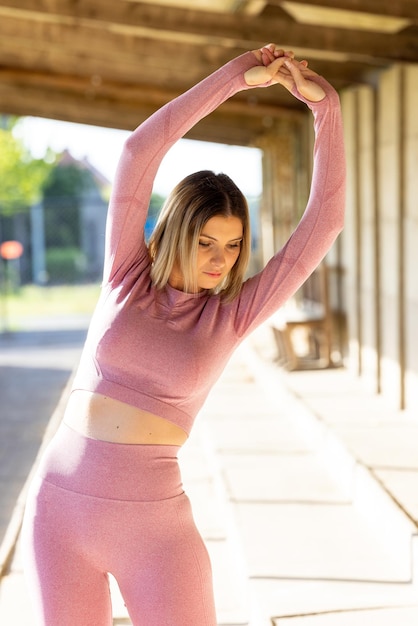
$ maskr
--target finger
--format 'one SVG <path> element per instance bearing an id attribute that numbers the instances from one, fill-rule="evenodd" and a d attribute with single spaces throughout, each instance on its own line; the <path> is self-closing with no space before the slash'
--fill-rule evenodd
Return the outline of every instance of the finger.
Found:
<path id="1" fill-rule="evenodd" d="M 299 67 L 299 65 L 293 61 L 287 59 L 285 63 L 291 74 L 297 89 L 304 97 L 313 102 L 317 102 L 323 99 L 326 95 L 324 89 L 314 81 L 313 81 L 306 77 L 309 75 L 315 75 L 315 73 L 303 67 Z"/>
<path id="2" fill-rule="evenodd" d="M 300 70 L 304 71 L 307 69 L 308 65 L 308 61 L 306 60 L 298 61 L 294 59 L 293 58 L 294 63 L 296 63 L 299 67 Z M 288 76 L 292 75 L 291 74 L 290 70 L 288 68 L 287 70 L 286 63 L 282 69 L 282 72 Z"/>
<path id="3" fill-rule="evenodd" d="M 270 73 L 271 73 L 273 77 L 275 73 L 276 74 L 285 67 L 286 59 L 286 57 L 277 57 L 273 62 L 268 65 L 268 69 Z"/>
<path id="4" fill-rule="evenodd" d="M 295 62 L 294 60 L 286 59 L 285 63 L 285 67 L 289 70 L 296 84 L 297 85 L 304 81 L 303 75 L 302 74 L 299 68 L 299 63 Z"/>
<path id="5" fill-rule="evenodd" d="M 270 43 L 265 46 L 271 53 L 274 57 L 275 58 L 277 58 L 285 55 L 285 51 L 274 43 Z"/>
<path id="6" fill-rule="evenodd" d="M 267 48 L 263 48 L 261 49 L 262 61 L 265 66 L 266 66 L 270 64 L 274 59 L 275 58 L 272 52 Z"/>

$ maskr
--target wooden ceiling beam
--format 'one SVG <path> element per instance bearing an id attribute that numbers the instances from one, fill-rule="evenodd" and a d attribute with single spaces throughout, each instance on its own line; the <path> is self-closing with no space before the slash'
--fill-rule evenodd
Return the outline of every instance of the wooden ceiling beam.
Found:
<path id="1" fill-rule="evenodd" d="M 27 70 L 50 72 L 56 76 L 76 74 L 85 77 L 94 84 L 100 84 L 107 80 L 124 83 L 164 85 L 164 90 L 172 90 L 183 91 L 233 57 L 232 51 L 223 49 L 202 49 L 198 46 L 184 45 L 180 47 L 170 42 L 161 43 L 157 48 L 152 40 L 135 38 L 121 41 L 107 37 L 98 40 L 88 36 L 89 32 L 78 32 L 79 41 L 72 43 L 72 35 L 61 26 L 41 28 L 41 24 L 36 28 L 29 22 L 18 19 L 17 24 L 3 24 L 0 20 L 0 66 L 17 67 Z M 361 64 L 353 62 L 333 63 L 324 59 L 312 62 L 311 67 L 328 78 L 334 85 L 361 84 L 365 82 L 364 77 L 369 68 L 367 64 Z M 166 60 L 176 58 L 175 67 Z M 271 98 L 267 91 L 264 97 Z"/>
<path id="2" fill-rule="evenodd" d="M 150 55 L 149 48 L 151 43 L 149 40 L 138 42 L 130 53 L 118 50 L 102 54 L 98 51 L 93 55 L 89 55 L 86 50 L 53 41 L 46 41 L 39 37 L 33 40 L 15 35 L 5 36 L 0 23 L 0 66 L 30 70 L 50 72 L 58 76 L 62 74 L 76 74 L 87 77 L 94 82 L 101 81 L 106 79 L 123 82 L 140 82 L 159 85 L 164 85 L 164 90 L 176 88 L 181 91 L 187 88 L 233 57 L 230 51 L 220 50 L 206 58 L 197 47 L 185 45 L 176 55 L 177 47 L 166 43 L 159 47 L 158 54 Z M 349 62 L 342 63 L 321 59 L 309 63 L 312 69 L 325 76 L 332 82 L 338 84 L 364 84 L 364 74 L 371 69 L 368 64 Z M 167 63 L 167 59 L 176 56 L 176 68 Z M 196 60 L 191 66 L 189 61 L 192 56 Z"/>
<path id="3" fill-rule="evenodd" d="M 74 45 L 87 45 L 82 33 L 88 28 L 92 42 L 110 38 L 119 33 L 129 39 L 147 36 L 159 40 L 184 41 L 204 45 L 217 45 L 228 48 L 243 49 L 260 46 L 267 41 L 277 41 L 284 46 L 308 52 L 313 57 L 327 53 L 346 55 L 355 60 L 371 63 L 401 61 L 415 61 L 418 57 L 418 41 L 414 35 L 407 32 L 390 35 L 379 33 L 361 32 L 344 28 L 330 28 L 318 26 L 307 28 L 291 20 L 275 19 L 242 15 L 232 15 L 168 7 L 119 0 L 115 2 L 107 0 L 84 0 L 80 2 L 68 0 L 20 0 L 18 10 L 14 5 L 14 0 L 5 0 L 0 7 L 0 17 L 30 16 L 34 28 L 38 17 L 42 22 L 42 28 L 51 31 L 58 26 L 69 46 L 67 31 L 71 31 Z M 74 26 L 81 33 L 74 38 Z"/>
<path id="4" fill-rule="evenodd" d="M 48 73 L 7 70 L 0 68 L 0 99 L 2 112 L 25 116 L 29 115 L 116 128 L 131 130 L 148 117 L 157 109 L 179 94 L 153 86 L 113 83 L 109 81 L 96 85 L 91 85 L 89 79 L 76 76 L 54 76 Z M 191 130 L 187 137 L 191 138 L 243 145 L 253 145 L 259 135 L 277 119 L 293 119 L 305 114 L 302 110 L 289 108 L 281 99 L 280 104 L 260 101 L 255 92 L 252 90 L 238 95 L 224 103 L 219 109 Z M 290 104 L 297 101 L 289 97 Z"/>
<path id="5" fill-rule="evenodd" d="M 82 123 L 126 130 L 132 130 L 155 111 L 155 106 L 139 98 L 116 98 L 99 94 L 89 98 L 80 97 L 78 93 L 70 93 L 66 90 L 53 89 L 43 86 L 25 85 L 27 86 L 5 84 L 1 79 L 0 84 L 0 97 L 2 104 L 2 112 L 22 116 L 37 116 L 52 119 L 64 119 L 71 122 Z M 283 108 L 264 107 L 257 114 L 248 107 L 239 102 L 230 102 L 224 104 L 210 116 L 198 123 L 186 136 L 188 138 L 244 146 L 255 145 L 258 137 L 271 127 L 275 119 L 299 119 L 303 113 Z"/>
<path id="6" fill-rule="evenodd" d="M 116 102 L 120 100 L 128 102 L 135 106 L 146 107 L 148 113 L 153 112 L 181 93 L 158 88 L 153 85 L 133 84 L 122 84 L 118 82 L 105 81 L 95 84 L 86 78 L 68 75 L 55 76 L 41 72 L 6 70 L 0 68 L 0 94 L 5 95 L 8 91 L 15 93 L 29 91 L 31 96 L 37 89 L 41 94 L 58 92 L 62 98 L 77 98 L 79 102 L 102 101 L 108 103 Z M 249 118 L 261 116 L 268 116 L 276 118 L 298 114 L 299 107 L 294 108 L 283 105 L 282 98 L 279 105 L 273 100 L 264 100 L 260 98 L 267 90 L 250 90 L 238 94 L 224 103 L 220 108 L 227 114 L 232 116 L 239 115 Z M 296 99 L 289 95 L 289 103 L 297 103 Z M 283 92 L 281 87 L 277 85 L 270 93 L 275 89 Z"/>
<path id="7" fill-rule="evenodd" d="M 238 13 L 242 13 L 248 15 L 259 15 L 268 4 L 270 0 L 239 0 L 236 4 L 235 11 Z"/>
<path id="8" fill-rule="evenodd" d="M 413 25 L 395 34 L 363 31 L 347 18 L 346 28 L 297 22 L 285 9 L 284 0 L 235 0 L 233 13 L 218 2 L 206 6 L 218 6 L 218 11 L 200 11 L 192 1 L 189 9 L 162 5 L 158 1 L 114 0 L 0 0 L 0 111 L 23 115 L 33 115 L 113 127 L 131 129 L 165 103 L 241 52 L 274 41 L 294 50 L 297 56 L 309 59 L 310 67 L 327 78 L 337 89 L 358 84 L 371 84 L 377 71 L 396 62 L 418 62 L 417 14 L 418 2 L 407 0 L 291 0 L 295 4 L 342 9 L 409 19 Z M 280 116 L 306 114 L 306 107 L 278 85 L 271 89 L 247 90 L 233 97 L 192 131 L 193 137 L 248 146 L 260 132 Z"/>
<path id="9" fill-rule="evenodd" d="M 358 12 L 363 13 L 375 14 L 377 16 L 382 16 L 410 19 L 414 21 L 418 20 L 418 4 L 416 0 L 322 0 L 290 0 L 294 4 L 308 4 L 312 6 L 324 7 Z M 270 0 L 269 4 L 282 6 L 284 0 Z"/>

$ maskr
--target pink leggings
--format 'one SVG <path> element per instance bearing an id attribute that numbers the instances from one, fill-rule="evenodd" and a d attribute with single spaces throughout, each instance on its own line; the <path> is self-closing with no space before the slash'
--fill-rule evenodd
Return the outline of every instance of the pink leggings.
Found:
<path id="1" fill-rule="evenodd" d="M 39 623 L 43 626 L 112 626 L 112 616 L 108 580 L 108 572 L 116 578 L 133 626 L 216 626 L 210 561 L 202 539 L 194 523 L 189 501 L 183 490 L 177 459 L 178 446 L 116 444 L 85 438 L 63 424 L 49 446 L 29 494 L 22 533 L 25 572 Z"/>

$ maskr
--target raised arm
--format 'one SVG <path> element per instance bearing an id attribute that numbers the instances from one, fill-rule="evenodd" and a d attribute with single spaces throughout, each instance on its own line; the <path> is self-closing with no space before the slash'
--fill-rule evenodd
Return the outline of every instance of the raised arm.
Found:
<path id="1" fill-rule="evenodd" d="M 144 227 L 155 175 L 163 158 L 172 145 L 200 120 L 214 110 L 223 102 L 237 92 L 250 87 L 244 80 L 245 72 L 260 62 L 253 53 L 248 52 L 228 63 L 192 88 L 157 111 L 134 131 L 125 143 L 118 167 L 109 208 L 106 237 L 104 282 L 120 282 L 130 268 L 144 260 L 148 254 L 144 239 Z"/>
<path id="2" fill-rule="evenodd" d="M 310 194 L 304 214 L 296 229 L 282 249 L 276 253 L 263 270 L 244 284 L 237 306 L 236 325 L 237 333 L 241 336 L 245 335 L 265 320 L 283 305 L 296 291 L 322 260 L 343 228 L 345 203 L 345 159 L 341 113 L 338 95 L 326 80 L 291 60 L 287 60 L 282 68 L 289 70 L 281 75 L 280 82 L 298 98 L 306 103 L 313 112 L 315 133 L 314 164 Z M 299 87 L 306 93 L 319 99 L 312 102 L 300 93 Z M 315 83 L 314 87 L 306 83 Z"/>

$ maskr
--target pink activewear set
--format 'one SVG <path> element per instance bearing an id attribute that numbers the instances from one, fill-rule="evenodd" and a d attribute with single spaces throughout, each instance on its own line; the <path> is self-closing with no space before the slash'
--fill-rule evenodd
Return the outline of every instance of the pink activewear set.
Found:
<path id="1" fill-rule="evenodd" d="M 236 346 L 289 299 L 324 257 L 343 226 L 345 195 L 345 162 L 340 108 L 337 93 L 323 78 L 316 78 L 327 94 L 320 103 L 307 102 L 299 93 L 295 93 L 313 111 L 315 132 L 314 167 L 310 197 L 304 215 L 289 240 L 260 273 L 245 281 L 239 294 L 232 302 L 224 303 L 221 296 L 207 293 L 189 294 L 168 286 L 157 291 L 150 279 L 150 260 L 144 238 L 144 225 L 155 176 L 165 152 L 196 123 L 237 92 L 248 88 L 243 73 L 259 63 L 250 51 L 227 64 L 181 96 L 161 108 L 130 135 L 122 151 L 109 207 L 103 288 L 94 313 L 73 388 L 99 393 L 165 418 L 190 433 L 195 418 Z M 112 625 L 108 572 L 116 578 L 134 626 L 216 626 L 211 570 L 207 551 L 194 523 L 188 499 L 183 490 L 175 446 L 108 443 L 86 437 L 62 424 L 44 455 L 30 490 L 22 533 L 26 574 L 40 626 L 108 626 Z"/>

